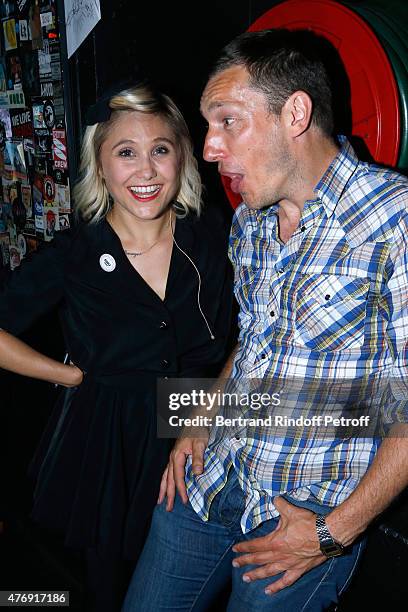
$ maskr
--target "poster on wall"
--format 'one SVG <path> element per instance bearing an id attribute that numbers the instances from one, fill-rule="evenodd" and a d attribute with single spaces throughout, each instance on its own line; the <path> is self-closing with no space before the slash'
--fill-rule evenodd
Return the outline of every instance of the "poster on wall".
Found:
<path id="1" fill-rule="evenodd" d="M 12 55 L 7 55 L 6 62 L 7 60 L 7 90 L 21 90 L 23 86 L 23 77 L 21 60 L 20 55 L 14 54 Z"/>
<path id="2" fill-rule="evenodd" d="M 46 128 L 43 116 L 43 105 L 42 101 L 38 102 L 35 102 L 32 106 L 33 124 L 34 130 L 42 129 Z"/>
<path id="3" fill-rule="evenodd" d="M 20 15 L 25 15 L 27 12 L 29 4 L 30 4 L 30 0 L 17 0 L 17 8 Z"/>
<path id="4" fill-rule="evenodd" d="M 53 146 L 53 154 L 54 168 L 64 170 L 68 169 L 66 138 L 65 130 L 57 129 L 52 130 Z"/>
<path id="5" fill-rule="evenodd" d="M 10 241 L 9 234 L 7 233 L 3 233 L 1 234 L 0 235 L 0 244 L 1 254 L 3 266 L 8 266 L 10 261 L 10 250 L 9 252 L 10 245 Z"/>
<path id="6" fill-rule="evenodd" d="M 22 181 L 27 181 L 27 171 L 25 163 L 24 149 L 22 140 L 7 140 L 4 152 L 4 174 L 9 180 Z"/>
<path id="7" fill-rule="evenodd" d="M 3 125 L 5 138 L 10 139 L 11 139 L 13 135 L 12 131 L 11 116 L 9 110 L 5 108 L 0 108 L 0 123 Z M 5 145 L 5 140 L 4 143 L 0 143 L 0 148 L 4 149 Z"/>
<path id="8" fill-rule="evenodd" d="M 43 197 L 42 182 L 37 178 L 32 188 L 33 206 L 36 233 L 43 235 L 44 228 L 43 207 Z"/>
<path id="9" fill-rule="evenodd" d="M 55 200 L 59 207 L 60 212 L 64 212 L 68 213 L 72 211 L 71 207 L 70 194 L 69 186 L 65 185 L 55 184 L 56 191 Z"/>
<path id="10" fill-rule="evenodd" d="M 6 93 L 7 97 L 7 101 L 6 105 L 9 109 L 16 108 L 25 108 L 26 105 L 24 92 L 19 90 L 8 90 Z"/>
<path id="11" fill-rule="evenodd" d="M 44 228 L 44 240 L 48 241 L 52 240 L 56 231 L 59 231 L 59 212 L 57 207 L 45 207 L 43 212 L 44 216 L 44 220 L 43 224 Z"/>
<path id="12" fill-rule="evenodd" d="M 32 138 L 34 133 L 33 129 L 32 114 L 30 109 L 16 109 L 10 111 L 11 123 L 12 131 L 14 138 Z"/>
<path id="13" fill-rule="evenodd" d="M 37 51 L 38 55 L 39 74 L 40 80 L 44 80 L 47 81 L 51 79 L 51 58 L 49 44 L 49 40 L 44 40 L 42 48 Z"/>
<path id="14" fill-rule="evenodd" d="M 44 177 L 43 188 L 44 206 L 53 206 L 55 199 L 55 185 L 54 180 L 52 176 L 48 175 Z"/>
<path id="15" fill-rule="evenodd" d="M 19 20 L 18 25 L 19 36 L 20 42 L 27 42 L 29 39 L 29 30 L 28 21 L 26 20 Z"/>
<path id="16" fill-rule="evenodd" d="M 22 184 L 21 187 L 21 196 L 23 204 L 26 210 L 26 218 L 27 220 L 33 218 L 32 198 L 31 193 L 31 185 L 29 184 Z"/>
<path id="17" fill-rule="evenodd" d="M 7 82 L 6 69 L 5 64 L 3 58 L 0 58 L 0 108 L 6 107 L 8 102 L 7 89 Z"/>
<path id="18" fill-rule="evenodd" d="M 24 258 L 27 252 L 27 245 L 26 240 L 23 234 L 19 234 L 17 237 L 17 244 L 21 258 Z"/>
<path id="19" fill-rule="evenodd" d="M 15 269 L 20 265 L 21 261 L 21 257 L 19 249 L 17 245 L 11 244 L 10 244 L 9 248 L 10 256 L 9 254 L 10 262 L 10 266 L 11 270 Z"/>
<path id="20" fill-rule="evenodd" d="M 37 2 L 32 2 L 34 3 L 30 3 L 29 14 L 29 25 L 31 36 L 32 49 L 35 50 L 42 49 L 43 45 L 43 41 L 39 6 Z"/>
<path id="21" fill-rule="evenodd" d="M 2 0 L 2 4 L 0 6 L 0 14 L 1 18 L 8 18 L 14 15 L 15 13 L 15 1 L 13 0 Z"/>
<path id="22" fill-rule="evenodd" d="M 62 231 L 70 228 L 70 215 L 66 213 L 61 213 L 60 211 L 59 216 L 59 231 Z"/>
<path id="23" fill-rule="evenodd" d="M 69 59 L 93 29 L 101 18 L 100 4 L 99 0 L 64 0 L 67 45 L 68 57 Z"/>
<path id="24" fill-rule="evenodd" d="M 17 47 L 16 24 L 15 19 L 9 19 L 3 22 L 3 30 L 5 50 L 8 51 L 16 49 Z"/>

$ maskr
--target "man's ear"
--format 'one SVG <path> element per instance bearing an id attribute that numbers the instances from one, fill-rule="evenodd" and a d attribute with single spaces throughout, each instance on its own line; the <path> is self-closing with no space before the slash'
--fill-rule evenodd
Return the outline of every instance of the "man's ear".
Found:
<path id="1" fill-rule="evenodd" d="M 282 109 L 281 116 L 284 119 L 286 127 L 290 130 L 292 137 L 297 137 L 307 131 L 311 123 L 313 108 L 313 103 L 311 97 L 306 92 L 299 90 L 292 94 L 285 103 Z"/>

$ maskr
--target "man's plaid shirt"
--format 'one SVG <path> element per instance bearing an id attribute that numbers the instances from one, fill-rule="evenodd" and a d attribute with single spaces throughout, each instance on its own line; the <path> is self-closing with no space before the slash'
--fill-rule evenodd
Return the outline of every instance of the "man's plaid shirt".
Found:
<path id="1" fill-rule="evenodd" d="M 239 347 L 233 367 L 232 379 L 294 378 L 350 381 L 367 377 L 391 377 L 404 383 L 407 371 L 408 347 L 408 180 L 397 173 L 358 161 L 348 141 L 341 137 L 342 148 L 314 190 L 316 198 L 306 202 L 298 228 L 285 245 L 278 239 L 277 206 L 262 210 L 252 210 L 241 204 L 235 212 L 230 237 L 230 256 L 235 269 L 235 292 L 240 308 L 239 322 L 240 328 Z M 241 522 L 243 532 L 250 531 L 262 522 L 278 515 L 272 497 L 286 493 L 294 500 L 308 500 L 334 507 L 346 499 L 357 485 L 373 459 L 379 444 L 379 438 L 367 437 L 341 439 L 285 437 L 270 439 L 255 434 L 250 437 L 211 439 L 205 457 L 204 473 L 196 478 L 191 472 L 191 459 L 186 466 L 186 481 L 189 498 L 195 510 L 204 520 L 208 519 L 211 501 L 224 485 L 230 468 L 236 470 L 246 498 L 246 506 Z"/>

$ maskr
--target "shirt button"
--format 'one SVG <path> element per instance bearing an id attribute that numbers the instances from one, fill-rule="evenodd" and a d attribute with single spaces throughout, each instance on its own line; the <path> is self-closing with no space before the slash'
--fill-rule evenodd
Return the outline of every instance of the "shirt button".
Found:
<path id="1" fill-rule="evenodd" d="M 266 354 L 264 353 L 263 352 L 260 356 L 261 359 L 265 359 L 266 358 Z"/>
<path id="2" fill-rule="evenodd" d="M 285 272 L 284 268 L 279 268 L 278 271 L 279 274 L 283 274 Z"/>
<path id="3" fill-rule="evenodd" d="M 234 437 L 235 440 L 239 441 L 241 439 L 240 436 L 236 435 Z"/>
<path id="4" fill-rule="evenodd" d="M 159 329 L 166 329 L 168 326 L 166 322 L 167 321 L 161 321 L 159 325 Z"/>
<path id="5" fill-rule="evenodd" d="M 305 226 L 301 226 L 300 231 L 303 232 L 307 229 L 306 228 Z"/>
<path id="6" fill-rule="evenodd" d="M 275 317 L 275 313 L 272 309 L 272 311 L 270 311 L 270 315 L 272 318 Z"/>
<path id="7" fill-rule="evenodd" d="M 325 297 L 325 299 L 326 301 L 330 299 L 331 298 L 330 294 L 326 294 Z"/>
<path id="8" fill-rule="evenodd" d="M 161 362 L 161 365 L 163 369 L 167 369 L 169 367 L 170 363 L 167 359 L 163 359 Z"/>

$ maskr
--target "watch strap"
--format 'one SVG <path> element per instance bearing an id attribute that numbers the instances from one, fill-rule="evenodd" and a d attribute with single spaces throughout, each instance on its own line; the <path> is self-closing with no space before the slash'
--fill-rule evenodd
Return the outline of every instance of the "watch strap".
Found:
<path id="1" fill-rule="evenodd" d="M 329 558 L 342 555 L 344 552 L 344 547 L 340 543 L 335 541 L 330 532 L 326 524 L 325 516 L 317 513 L 316 518 L 316 529 L 321 551 L 325 556 Z"/>

